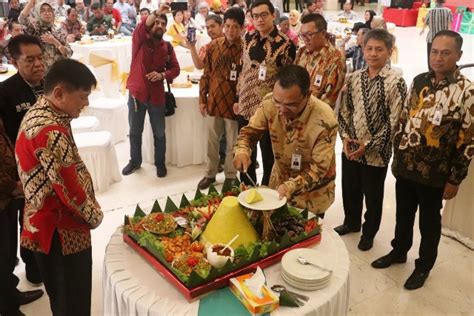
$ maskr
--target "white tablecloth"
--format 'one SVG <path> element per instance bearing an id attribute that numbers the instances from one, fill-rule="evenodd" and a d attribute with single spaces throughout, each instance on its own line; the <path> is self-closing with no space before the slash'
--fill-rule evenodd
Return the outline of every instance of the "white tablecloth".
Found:
<path id="1" fill-rule="evenodd" d="M 474 197 L 473 199 L 474 191 L 474 163 L 471 162 L 468 174 L 465 180 L 461 184 L 458 192 L 455 198 L 446 202 L 443 213 L 442 222 L 442 233 L 447 236 L 454 238 L 464 244 L 469 248 L 474 250 Z"/>
<path id="2" fill-rule="evenodd" d="M 2 82 L 15 74 L 16 74 L 17 70 L 16 69 L 13 65 L 9 64 L 5 65 L 8 67 L 8 72 L 1 74 L 0 75 L 0 82 Z"/>
<path id="3" fill-rule="evenodd" d="M 104 259 L 103 282 L 104 315 L 145 315 L 149 316 L 158 315 L 198 315 L 199 301 L 188 303 L 184 297 L 129 246 L 123 242 L 121 233 L 117 231 L 112 237 L 107 247 Z M 323 230 L 322 241 L 317 247 L 327 255 L 327 261 L 334 272 L 329 285 L 323 289 L 311 292 L 303 292 L 287 286 L 290 289 L 312 297 L 304 306 L 296 309 L 295 308 L 281 307 L 271 315 L 347 315 L 349 299 L 349 270 L 350 262 L 347 250 L 341 238 L 331 229 Z M 280 263 L 264 269 L 268 284 L 285 284 L 280 275 Z"/>
<path id="4" fill-rule="evenodd" d="M 176 113 L 172 116 L 166 118 L 166 137 L 167 143 L 166 162 L 179 167 L 201 164 L 206 161 L 208 132 L 204 117 L 199 112 L 198 104 L 199 86 L 194 84 L 192 88 L 180 89 L 171 88 L 177 103 Z M 145 117 L 145 125 L 143 134 L 142 149 L 142 154 L 143 162 L 154 164 L 154 146 L 152 130 L 148 115 Z"/>
<path id="5" fill-rule="evenodd" d="M 97 117 L 99 121 L 99 125 L 98 129 L 108 131 L 112 134 L 112 144 L 127 140 L 126 139 L 129 128 L 128 123 L 128 110 L 127 103 L 125 98 L 99 98 L 92 101 L 89 105 L 83 112 L 83 114 Z"/>
<path id="6" fill-rule="evenodd" d="M 111 142 L 111 136 L 109 132 L 100 131 L 102 132 L 90 132 L 74 134 L 74 138 L 80 155 L 92 178 L 94 188 L 97 193 L 107 191 L 110 185 L 116 182 L 121 181 L 122 177 L 119 170 L 115 149 Z"/>
<path id="7" fill-rule="evenodd" d="M 89 64 L 89 56 L 91 51 L 96 50 L 109 50 L 113 52 L 113 57 L 117 62 L 119 66 L 119 75 L 123 72 L 129 72 L 130 68 L 131 60 L 132 44 L 131 37 L 125 37 L 121 39 L 115 39 L 107 41 L 102 41 L 94 42 L 90 44 L 70 43 L 70 45 L 74 53 L 82 55 L 82 62 Z"/>
<path id="8" fill-rule="evenodd" d="M 99 126 L 99 121 L 97 117 L 93 116 L 81 116 L 77 118 L 76 118 L 71 121 L 71 128 L 74 134 L 89 132 L 97 131 L 97 129 Z"/>

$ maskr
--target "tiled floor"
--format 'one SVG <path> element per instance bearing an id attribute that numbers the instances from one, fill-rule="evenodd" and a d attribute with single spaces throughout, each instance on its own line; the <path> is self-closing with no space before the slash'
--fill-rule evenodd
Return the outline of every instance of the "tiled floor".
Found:
<path id="1" fill-rule="evenodd" d="M 389 171 L 385 186 L 384 212 L 380 231 L 371 250 L 363 253 L 357 249 L 359 234 L 352 234 L 342 237 L 351 256 L 351 283 L 349 314 L 354 315 L 474 315 L 473 297 L 474 289 L 474 257 L 472 251 L 451 239 L 442 237 L 439 249 L 439 256 L 435 267 L 423 288 L 415 291 L 407 291 L 403 289 L 403 284 L 413 269 L 419 243 L 419 234 L 416 228 L 414 245 L 409 254 L 407 263 L 382 270 L 376 270 L 370 267 L 370 262 L 389 251 L 390 241 L 393 236 L 395 212 L 394 179 Z M 163 197 L 176 195 L 176 201 L 182 193 L 188 193 L 188 197 L 192 197 L 192 193 L 204 172 L 204 166 L 192 166 L 181 168 L 169 167 L 169 175 L 163 179 L 156 178 L 154 166 L 145 165 L 133 175 L 126 177 L 119 183 L 113 185 L 108 192 L 99 195 L 98 198 L 105 212 L 105 217 L 101 226 L 93 232 L 93 256 L 94 260 L 92 304 L 92 312 L 94 316 L 102 315 L 102 265 L 104 250 L 112 233 L 122 224 L 124 215 L 132 213 L 138 201 L 146 209 L 150 209 L 154 200 L 158 199 L 163 203 Z M 426 52 L 424 36 L 418 36 L 419 28 L 397 28 L 395 32 L 399 49 L 400 64 L 403 69 L 405 79 L 409 85 L 413 77 L 426 69 Z M 343 216 L 340 186 L 338 184 L 336 201 L 328 211 L 325 220 L 325 229 L 331 229 L 341 223 Z M 22 307 L 22 311 L 29 315 L 50 315 L 48 298 L 44 297 L 33 303 Z M 461 64 L 473 61 L 474 36 L 465 36 L 464 53 Z M 124 166 L 128 159 L 128 142 L 116 145 L 120 166 Z M 24 267 L 21 263 L 15 271 L 20 278 L 20 289 L 24 290 L 32 288 L 25 282 Z M 337 149 L 339 162 L 341 147 L 339 143 Z M 217 181 L 224 182 L 221 174 Z"/>

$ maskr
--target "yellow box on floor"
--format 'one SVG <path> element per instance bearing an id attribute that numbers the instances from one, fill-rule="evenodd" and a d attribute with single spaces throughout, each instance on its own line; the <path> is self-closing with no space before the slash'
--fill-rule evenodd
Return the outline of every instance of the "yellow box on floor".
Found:
<path id="1" fill-rule="evenodd" d="M 261 290 L 263 297 L 259 297 L 252 292 L 247 286 L 244 281 L 252 277 L 253 273 L 242 275 L 235 278 L 230 278 L 230 289 L 243 304 L 252 314 L 257 315 L 268 313 L 272 312 L 279 307 L 279 299 L 266 285 L 262 286 Z"/>

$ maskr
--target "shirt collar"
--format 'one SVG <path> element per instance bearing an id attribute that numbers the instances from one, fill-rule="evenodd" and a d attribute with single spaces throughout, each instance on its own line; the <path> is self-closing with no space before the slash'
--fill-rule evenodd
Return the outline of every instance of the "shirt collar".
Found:
<path id="1" fill-rule="evenodd" d="M 231 42 L 226 39 L 228 38 L 224 38 L 224 45 L 226 45 L 226 47 L 230 48 L 232 47 L 241 45 L 241 41 L 238 41 L 234 43 L 231 43 Z"/>
<path id="2" fill-rule="evenodd" d="M 41 97 L 40 97 L 38 101 L 42 107 L 48 108 L 50 111 L 54 116 L 55 120 L 64 125 L 64 126 L 68 126 L 72 120 L 73 118 L 67 114 L 59 110 L 52 105 L 50 101 L 49 101 L 43 96 Z"/>
<path id="3" fill-rule="evenodd" d="M 456 66 L 456 70 L 453 72 L 449 74 L 438 83 L 438 84 L 443 82 L 446 80 L 449 84 L 453 84 L 457 82 L 457 78 L 460 74 L 460 71 L 458 66 Z M 433 70 L 432 70 L 427 73 L 427 75 L 428 77 L 435 86 L 435 74 Z"/>
<path id="4" fill-rule="evenodd" d="M 379 72 L 374 78 L 379 77 L 384 78 L 388 75 L 390 70 L 390 67 L 387 63 Z M 368 65 L 365 69 L 364 67 L 364 73 L 365 71 L 368 77 L 369 73 Z"/>
<path id="5" fill-rule="evenodd" d="M 305 52 L 307 55 L 311 55 L 318 56 L 316 55 L 321 54 L 325 52 L 329 49 L 329 43 L 326 44 L 326 45 L 322 47 L 319 51 L 310 51 L 305 48 Z"/>
<path id="6" fill-rule="evenodd" d="M 275 25 L 273 29 L 266 37 L 263 38 L 261 37 L 259 32 L 257 31 L 255 32 L 255 36 L 258 41 L 264 41 L 262 40 L 267 39 L 271 42 L 275 41 L 275 38 L 278 36 L 279 32 L 278 28 Z"/>

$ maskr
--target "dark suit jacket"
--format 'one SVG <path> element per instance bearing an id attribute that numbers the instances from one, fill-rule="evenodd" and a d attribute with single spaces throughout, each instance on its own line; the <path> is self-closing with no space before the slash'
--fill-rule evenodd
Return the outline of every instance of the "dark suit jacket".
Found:
<path id="1" fill-rule="evenodd" d="M 16 139 L 22 119 L 26 113 L 36 102 L 36 97 L 32 90 L 22 77 L 18 73 L 0 83 L 0 117 L 3 121 L 6 132 L 13 145 L 15 145 Z"/>

